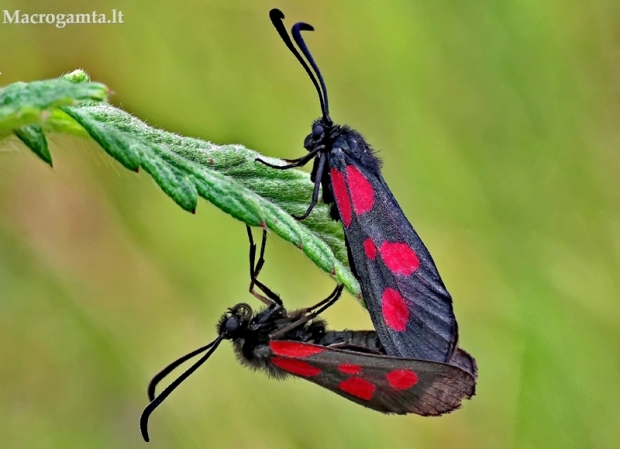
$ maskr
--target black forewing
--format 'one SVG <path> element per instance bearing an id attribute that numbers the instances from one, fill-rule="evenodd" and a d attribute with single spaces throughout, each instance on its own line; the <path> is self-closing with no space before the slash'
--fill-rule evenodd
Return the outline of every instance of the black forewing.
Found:
<path id="1" fill-rule="evenodd" d="M 359 216 L 354 213 L 350 226 L 344 226 L 347 242 L 351 248 L 350 261 L 360 281 L 363 296 L 375 327 L 389 355 L 445 362 L 449 361 L 456 346 L 458 335 L 457 325 L 452 306 L 452 299 L 441 279 L 431 255 L 396 201 L 376 166 L 361 164 L 352 146 L 365 144 L 357 134 L 353 140 L 346 134 L 336 140 L 330 155 L 330 167 L 340 171 L 347 181 L 346 165 L 354 165 L 371 184 L 374 192 L 374 204 L 371 210 Z M 383 261 L 378 251 L 374 261 L 367 257 L 363 246 L 365 238 L 371 238 L 378 250 L 383 242 L 404 242 L 414 250 L 420 262 L 419 268 L 408 276 L 392 273 Z M 386 325 L 382 310 L 382 295 L 387 287 L 397 290 L 404 299 L 409 311 L 409 319 L 405 331 L 396 331 Z"/>
<path id="2" fill-rule="evenodd" d="M 405 414 L 412 413 L 424 416 L 437 416 L 460 408 L 462 400 L 471 398 L 475 393 L 475 378 L 470 374 L 456 366 L 440 363 L 370 354 L 347 350 L 343 350 L 297 342 L 290 342 L 295 344 L 315 348 L 321 352 L 304 357 L 293 357 L 274 353 L 270 349 L 271 359 L 276 358 L 299 361 L 319 369 L 320 373 L 311 376 L 291 374 L 310 381 L 354 402 L 382 413 Z M 398 370 L 413 371 L 417 377 L 417 382 L 409 388 L 399 389 L 392 387 L 388 381 L 388 374 Z M 364 399 L 341 389 L 344 383 L 351 383 L 351 379 L 360 379 L 373 385 L 374 389 L 370 398 Z M 356 374 L 348 374 L 341 370 L 342 365 L 356 365 L 361 368 Z"/>

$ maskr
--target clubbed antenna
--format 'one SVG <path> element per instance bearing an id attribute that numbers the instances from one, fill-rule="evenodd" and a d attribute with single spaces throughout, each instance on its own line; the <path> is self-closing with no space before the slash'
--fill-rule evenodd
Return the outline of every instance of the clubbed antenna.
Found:
<path id="1" fill-rule="evenodd" d="M 292 31 L 295 40 L 298 45 L 310 63 L 320 81 L 321 87 L 319 87 L 319 83 L 312 71 L 295 47 L 288 34 L 283 22 L 285 16 L 281 10 L 274 8 L 269 13 L 270 18 L 274 26 L 285 44 L 294 55 L 303 67 L 310 78 L 318 94 L 324 120 L 331 124 L 329 113 L 326 89 L 325 84 L 319 70 L 301 36 L 300 30 L 313 30 L 312 26 L 304 23 L 298 23 L 293 26 Z"/>
<path id="2" fill-rule="evenodd" d="M 323 101 L 321 102 L 323 115 L 326 120 L 330 123 L 328 99 L 326 86 L 324 80 L 320 71 L 301 35 L 301 30 L 314 31 L 314 29 L 310 24 L 299 22 L 292 27 L 292 34 L 295 41 L 314 70 L 322 88 L 323 96 Z"/>
<path id="3" fill-rule="evenodd" d="M 208 351 L 205 355 L 170 384 L 159 396 L 155 397 L 152 401 L 144 410 L 140 418 L 140 427 L 143 438 L 147 442 L 149 441 L 148 428 L 148 421 L 151 414 L 177 387 L 205 362 L 218 347 L 222 340 L 222 335 L 211 343 L 188 354 L 182 357 L 168 366 L 154 377 L 149 386 L 149 400 L 154 394 L 154 390 L 157 383 L 171 371 L 183 362 L 200 353 L 208 349 Z"/>

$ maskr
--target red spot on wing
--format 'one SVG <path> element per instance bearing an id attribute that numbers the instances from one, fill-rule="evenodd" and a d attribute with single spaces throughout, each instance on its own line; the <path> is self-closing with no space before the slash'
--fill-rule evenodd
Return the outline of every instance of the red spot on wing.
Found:
<path id="1" fill-rule="evenodd" d="M 343 174 L 336 169 L 332 168 L 330 171 L 331 182 L 334 195 L 343 224 L 348 227 L 351 223 L 352 219 L 352 214 L 351 203 L 348 194 Z"/>
<path id="2" fill-rule="evenodd" d="M 404 369 L 392 371 L 386 374 L 386 378 L 389 384 L 393 389 L 398 390 L 405 390 L 410 388 L 415 385 L 418 381 L 418 377 L 416 373 L 410 370 Z"/>
<path id="3" fill-rule="evenodd" d="M 311 355 L 320 353 L 324 351 L 324 348 L 312 345 L 288 341 L 271 341 L 269 345 L 272 351 L 278 355 L 299 358 L 307 357 Z"/>
<path id="4" fill-rule="evenodd" d="M 419 259 L 416 253 L 408 244 L 399 242 L 384 242 L 379 249 L 382 258 L 386 265 L 393 273 L 408 276 L 418 269 L 420 265 Z"/>
<path id="5" fill-rule="evenodd" d="M 391 288 L 386 288 L 382 296 L 382 311 L 386 325 L 394 330 L 400 332 L 405 331 L 410 312 L 403 298 L 398 291 Z"/>
<path id="6" fill-rule="evenodd" d="M 340 371 L 347 374 L 353 375 L 358 373 L 362 370 L 361 366 L 353 364 L 342 364 L 338 366 L 339 371 Z"/>
<path id="7" fill-rule="evenodd" d="M 274 357 L 270 360 L 274 365 L 286 371 L 299 376 L 308 377 L 312 377 L 317 375 L 321 373 L 321 369 L 313 366 L 303 361 L 299 360 L 282 358 L 278 357 Z"/>
<path id="8" fill-rule="evenodd" d="M 366 254 L 369 259 L 374 260 L 376 257 L 377 250 L 373 242 L 370 238 L 366 238 L 363 244 L 365 251 Z"/>
<path id="9" fill-rule="evenodd" d="M 345 392 L 362 399 L 366 400 L 370 400 L 374 394 L 376 387 L 371 383 L 361 378 L 357 377 L 351 377 L 339 383 L 338 388 Z"/>
<path id="10" fill-rule="evenodd" d="M 371 184 L 365 176 L 353 165 L 348 165 L 346 168 L 348 186 L 350 191 L 354 209 L 357 215 L 361 215 L 371 210 L 374 204 L 374 190 Z"/>

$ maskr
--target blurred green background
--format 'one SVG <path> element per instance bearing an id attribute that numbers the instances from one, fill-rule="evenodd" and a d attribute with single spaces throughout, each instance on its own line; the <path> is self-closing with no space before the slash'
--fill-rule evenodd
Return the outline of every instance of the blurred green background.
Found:
<path id="1" fill-rule="evenodd" d="M 219 143 L 240 143 L 269 155 L 290 158 L 303 154 L 302 141 L 320 110 L 311 84 L 270 25 L 267 13 L 274 5 L 284 10 L 289 25 L 301 19 L 316 26 L 307 40 L 326 77 L 334 120 L 356 126 L 381 153 L 386 180 L 432 253 L 455 302 L 463 346 L 477 356 L 480 372 L 478 395 L 460 411 L 438 419 L 385 416 L 358 406 L 304 381 L 278 382 L 238 366 L 227 343 L 152 416 L 152 448 L 611 448 L 620 446 L 620 202 L 620 33 L 620 4 L 617 0 L 479 1 L 401 1 L 278 2 L 204 1 L 148 2 L 2 1 L 2 10 L 43 13 L 125 12 L 123 25 L 0 25 L 0 85 L 55 77 L 80 67 L 115 91 L 112 102 L 157 127 Z M 21 145 L 0 144 L 0 442 L 6 448 L 113 448 L 144 447 L 137 427 L 149 378 L 170 361 L 215 337 L 214 325 L 226 308 L 242 300 L 258 305 L 247 292 L 247 245 L 244 226 L 203 200 L 195 216 L 182 211 L 144 174 L 128 173 L 93 144 L 69 139 L 54 139 L 52 170 Z M 284 241 L 272 237 L 263 281 L 279 292 L 290 307 L 308 306 L 331 291 L 334 282 Z M 333 328 L 369 328 L 371 321 L 355 300 L 348 295 L 325 314 Z"/>

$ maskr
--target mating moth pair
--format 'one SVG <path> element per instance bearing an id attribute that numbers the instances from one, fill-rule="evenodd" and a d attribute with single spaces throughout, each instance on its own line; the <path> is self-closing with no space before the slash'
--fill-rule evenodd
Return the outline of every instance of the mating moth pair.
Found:
<path id="1" fill-rule="evenodd" d="M 323 78 L 300 33 L 314 29 L 307 23 L 295 23 L 290 32 L 301 54 L 293 43 L 283 23 L 284 13 L 274 8 L 270 13 L 271 21 L 286 45 L 302 65 L 317 90 L 323 116 L 314 122 L 304 144 L 307 154 L 282 166 L 273 165 L 257 160 L 275 169 L 289 169 L 313 162 L 311 177 L 314 187 L 311 203 L 299 220 L 305 219 L 317 203 L 321 192 L 323 203 L 330 205 L 330 217 L 343 223 L 350 267 L 359 282 L 375 331 L 331 331 L 318 316 L 340 298 L 343 287 L 339 284 L 330 296 L 311 307 L 291 312 L 286 310 L 280 298 L 257 279 L 264 262 L 266 235 L 264 230 L 258 259 L 250 228 L 250 292 L 267 306 L 256 313 L 249 304 L 241 303 L 229 309 L 217 325 L 217 339 L 175 361 L 154 377 L 148 388 L 150 403 L 143 412 L 140 423 L 143 439 L 149 440 L 147 426 L 151 413 L 176 387 L 206 361 L 223 340 L 230 340 L 241 363 L 260 369 L 277 378 L 293 375 L 310 381 L 363 406 L 385 413 L 437 416 L 460 408 L 462 400 L 471 398 L 475 393 L 477 372 L 475 359 L 458 347 L 458 329 L 450 295 L 445 287 L 429 252 L 405 216 L 381 175 L 381 164 L 370 146 L 358 132 L 345 125 L 336 125 L 330 118 L 327 91 Z M 155 386 L 175 368 L 200 354 L 204 355 L 156 397 Z"/>

